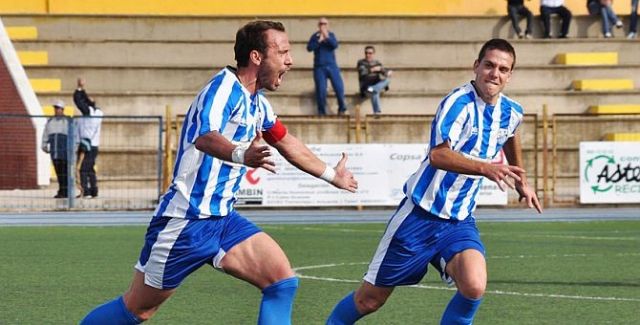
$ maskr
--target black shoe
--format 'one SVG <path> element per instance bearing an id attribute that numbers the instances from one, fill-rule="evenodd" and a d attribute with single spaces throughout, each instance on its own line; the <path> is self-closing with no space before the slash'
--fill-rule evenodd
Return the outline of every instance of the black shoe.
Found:
<path id="1" fill-rule="evenodd" d="M 59 193 L 55 195 L 54 198 L 67 198 L 67 195 L 66 195 Z"/>

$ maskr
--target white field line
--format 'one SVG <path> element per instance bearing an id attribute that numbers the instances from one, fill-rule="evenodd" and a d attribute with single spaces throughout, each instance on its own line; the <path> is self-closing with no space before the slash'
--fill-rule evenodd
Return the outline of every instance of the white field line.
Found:
<path id="1" fill-rule="evenodd" d="M 530 297 L 555 298 L 564 299 L 585 300 L 608 301 L 621 301 L 640 302 L 640 298 L 601 297 L 597 296 L 583 296 L 556 294 L 530 293 L 496 290 L 487 290 L 486 293 L 491 294 Z M 345 283 L 360 283 L 361 280 L 340 279 L 336 278 L 304 275 L 299 272 L 301 270 L 305 270 L 327 268 L 349 265 L 358 265 L 369 264 L 366 262 L 358 262 L 354 263 L 344 263 L 326 264 L 298 267 L 293 269 L 299 278 L 323 281 Z M 424 285 L 416 284 L 407 287 L 437 290 L 444 290 L 453 291 L 458 290 L 454 287 L 448 287 Z"/>

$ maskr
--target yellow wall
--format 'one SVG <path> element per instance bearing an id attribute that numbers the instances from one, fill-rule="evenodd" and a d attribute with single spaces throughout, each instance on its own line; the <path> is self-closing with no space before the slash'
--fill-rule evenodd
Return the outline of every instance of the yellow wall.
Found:
<path id="1" fill-rule="evenodd" d="M 0 0 L 0 13 L 18 13 L 41 14 L 47 12 L 47 6 L 46 8 L 47 0 Z"/>
<path id="2" fill-rule="evenodd" d="M 0 13 L 103 14 L 126 15 L 195 15 L 228 16 L 270 16 L 309 15 L 313 16 L 326 15 L 409 15 L 413 16 L 436 15 L 506 15 L 506 0 L 401 0 L 397 1 L 379 0 L 275 0 L 271 1 L 259 0 L 240 0 L 236 1 L 220 0 L 62 0 L 0 0 Z M 576 15 L 586 15 L 585 0 L 565 0 L 565 5 Z M 617 13 L 623 15 L 629 15 L 629 0 L 614 1 L 614 8 Z M 539 0 L 529 0 L 524 3 L 537 15 Z"/>

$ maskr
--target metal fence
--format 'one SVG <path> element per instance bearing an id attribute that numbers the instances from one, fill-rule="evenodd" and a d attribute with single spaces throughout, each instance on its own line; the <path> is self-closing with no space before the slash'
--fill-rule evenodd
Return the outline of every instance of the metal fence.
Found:
<path id="1" fill-rule="evenodd" d="M 4 138 L 0 152 L 0 169 L 0 210 L 116 210 L 153 209 L 161 192 L 161 176 L 163 164 L 163 150 L 162 141 L 163 131 L 162 116 L 102 116 L 101 134 L 95 166 L 97 181 L 97 195 L 82 192 L 79 158 L 84 160 L 78 134 L 79 119 L 88 117 L 63 117 L 67 122 L 67 134 L 71 134 L 66 145 L 66 172 L 56 171 L 50 155 L 43 152 L 40 143 L 41 134 L 36 131 L 36 125 L 44 126 L 51 116 L 0 115 L 0 132 Z M 74 184 L 61 196 L 58 175 L 66 179 L 66 184 Z M 35 181 L 34 173 L 43 173 L 43 168 L 48 179 Z"/>
<path id="2" fill-rule="evenodd" d="M 609 114 L 605 115 L 585 114 L 554 114 L 551 119 L 552 145 L 550 185 L 551 196 L 554 205 L 573 205 L 578 204 L 580 195 L 579 154 L 580 142 L 589 141 L 598 141 L 607 140 L 607 136 L 621 132 L 628 133 L 640 133 L 640 114 Z"/>
<path id="3" fill-rule="evenodd" d="M 54 198 L 58 189 L 56 174 L 49 158 L 36 146 L 37 140 L 34 124 L 44 125 L 50 117 L 36 116 L 0 115 L 0 210 L 43 210 L 94 209 L 98 210 L 123 209 L 154 209 L 159 196 L 170 180 L 176 142 L 184 115 L 165 122 L 161 116 L 106 116 L 102 118 L 102 133 L 96 165 L 99 193 L 97 197 L 89 199 L 75 196 L 80 193 L 79 186 L 71 186 L 67 198 Z M 555 114 L 549 118 L 528 114 L 520 128 L 524 163 L 532 184 L 548 206 L 579 203 L 578 149 L 580 141 L 601 141 L 611 132 L 640 132 L 640 114 L 600 115 Z M 306 143 L 428 143 L 430 124 L 434 115 L 366 115 L 363 119 L 358 115 L 353 117 L 345 116 L 326 117 L 304 116 L 280 116 L 290 131 Z M 77 184 L 77 139 L 71 136 L 69 146 L 67 184 Z M 46 184 L 36 184 L 35 167 L 38 153 L 45 156 L 49 177 Z M 68 118 L 69 134 L 76 132 L 76 118 Z"/>

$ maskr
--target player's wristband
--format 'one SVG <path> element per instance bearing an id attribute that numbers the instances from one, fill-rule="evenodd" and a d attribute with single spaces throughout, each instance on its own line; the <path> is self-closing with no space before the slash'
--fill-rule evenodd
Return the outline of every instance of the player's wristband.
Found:
<path id="1" fill-rule="evenodd" d="M 319 178 L 324 180 L 329 183 L 332 183 L 336 175 L 336 174 L 335 170 L 328 165 L 326 165 L 326 167 L 324 171 L 319 177 Z"/>
<path id="2" fill-rule="evenodd" d="M 233 162 L 239 164 L 244 164 L 244 158 L 247 147 L 241 145 L 237 145 L 233 150 L 231 156 Z"/>

